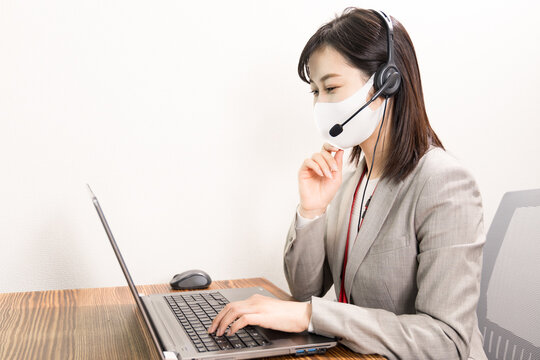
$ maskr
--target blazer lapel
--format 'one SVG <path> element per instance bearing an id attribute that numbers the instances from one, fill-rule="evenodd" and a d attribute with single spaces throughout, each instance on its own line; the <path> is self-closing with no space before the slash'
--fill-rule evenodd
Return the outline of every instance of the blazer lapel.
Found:
<path id="1" fill-rule="evenodd" d="M 354 192 L 359 181 L 363 170 L 365 166 L 365 159 L 362 158 L 354 173 L 344 189 L 340 199 L 342 199 L 337 218 L 337 234 L 333 251 L 333 273 L 338 275 L 337 279 L 341 279 L 341 274 L 346 240 L 350 214 Z M 352 237 L 349 241 L 353 241 Z"/>
<path id="2" fill-rule="evenodd" d="M 401 180 L 399 183 L 386 179 L 381 179 L 371 201 L 362 226 L 356 237 L 355 242 L 348 257 L 345 280 L 345 288 L 347 299 L 350 299 L 350 296 L 353 280 L 358 269 L 372 244 L 378 235 L 381 228 L 387 216 L 395 201 L 403 183 Z M 343 258 L 344 245 L 342 250 L 341 258 Z M 353 239 L 349 239 L 351 242 Z"/>

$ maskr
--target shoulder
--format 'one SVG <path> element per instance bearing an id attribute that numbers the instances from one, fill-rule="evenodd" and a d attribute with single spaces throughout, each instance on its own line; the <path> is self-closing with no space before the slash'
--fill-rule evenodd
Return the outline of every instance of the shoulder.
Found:
<path id="1" fill-rule="evenodd" d="M 442 148 L 432 146 L 424 155 L 420 160 L 418 164 L 409 177 L 419 185 L 424 185 L 431 182 L 449 182 L 455 180 L 466 180 L 475 183 L 474 175 L 455 157 Z"/>
<path id="2" fill-rule="evenodd" d="M 424 155 L 417 167 L 415 180 L 411 180 L 410 188 L 414 201 L 414 224 L 421 251 L 467 243 L 471 243 L 482 240 L 483 222 L 483 209 L 481 193 L 473 175 L 460 161 L 443 149 L 439 148 L 433 148 Z"/>
<path id="3" fill-rule="evenodd" d="M 446 203 L 455 203 L 463 206 L 467 203 L 474 203 L 474 206 L 481 208 L 482 199 L 477 182 L 471 172 L 455 157 L 443 149 L 436 147 L 432 147 L 423 157 L 411 175 L 410 183 L 410 187 L 416 189 L 415 192 L 418 200 L 417 204 L 419 208 L 438 206 L 437 204 Z"/>

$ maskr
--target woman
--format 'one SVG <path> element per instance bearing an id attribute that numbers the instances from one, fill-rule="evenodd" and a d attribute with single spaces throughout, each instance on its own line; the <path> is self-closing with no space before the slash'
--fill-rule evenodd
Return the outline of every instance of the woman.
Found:
<path id="1" fill-rule="evenodd" d="M 469 172 L 447 153 L 429 124 L 424 105 L 419 71 L 413 45 L 404 27 L 394 19 L 388 24 L 382 14 L 369 10 L 346 8 L 342 15 L 321 27 L 310 39 L 302 52 L 298 68 L 301 79 L 311 85 L 315 104 L 315 119 L 321 133 L 328 141 L 319 152 L 304 161 L 299 171 L 300 203 L 286 239 L 284 258 L 285 275 L 294 298 L 303 302 L 287 302 L 259 296 L 229 304 L 218 315 L 209 330 L 221 336 L 230 324 L 230 335 L 248 323 L 290 332 L 309 331 L 336 338 L 356 352 L 381 354 L 391 359 L 485 359 L 476 314 L 484 240 L 482 200 L 476 182 Z M 382 66 L 393 64 L 398 75 L 390 77 L 385 85 L 376 79 Z M 354 172 L 343 173 L 343 148 L 352 147 L 351 161 L 355 166 Z M 382 87 L 383 94 L 358 113 L 351 115 L 351 111 L 367 103 Z M 334 284 L 338 303 L 321 298 Z M 333 128 L 335 123 L 341 124 L 341 134 Z"/>

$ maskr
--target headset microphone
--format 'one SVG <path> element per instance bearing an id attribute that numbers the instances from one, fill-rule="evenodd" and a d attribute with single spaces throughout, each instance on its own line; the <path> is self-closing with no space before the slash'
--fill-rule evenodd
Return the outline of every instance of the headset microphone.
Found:
<path id="1" fill-rule="evenodd" d="M 329 134 L 333 137 L 335 137 L 342 133 L 344 124 L 345 125 L 355 116 L 361 111 L 368 106 L 374 101 L 389 87 L 396 81 L 396 79 L 400 77 L 399 73 L 393 73 L 377 92 L 373 95 L 371 99 L 359 109 L 344 122 L 341 124 L 336 124 L 330 129 Z"/>

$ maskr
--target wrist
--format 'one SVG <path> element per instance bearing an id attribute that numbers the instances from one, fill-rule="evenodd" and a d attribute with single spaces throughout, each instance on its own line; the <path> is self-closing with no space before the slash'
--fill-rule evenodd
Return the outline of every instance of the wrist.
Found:
<path id="1" fill-rule="evenodd" d="M 311 318 L 312 310 L 312 306 L 311 302 L 307 302 L 309 303 L 306 303 L 306 307 L 304 315 L 304 331 L 309 329 L 309 325 Z"/>
<path id="2" fill-rule="evenodd" d="M 324 214 L 326 210 L 325 208 L 321 209 L 315 209 L 307 210 L 302 207 L 302 205 L 300 205 L 298 210 L 300 215 L 305 218 L 309 219 L 313 219 Z"/>

